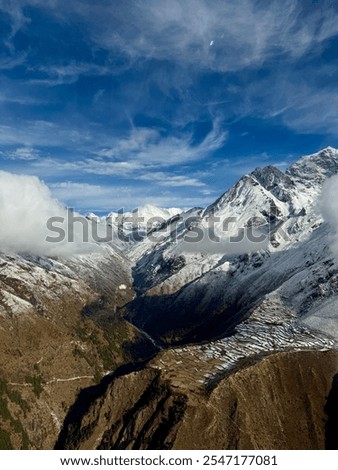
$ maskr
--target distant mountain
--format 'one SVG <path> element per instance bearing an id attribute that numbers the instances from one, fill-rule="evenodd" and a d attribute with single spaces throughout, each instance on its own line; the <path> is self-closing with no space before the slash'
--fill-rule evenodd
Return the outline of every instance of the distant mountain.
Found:
<path id="1" fill-rule="evenodd" d="M 125 217 L 132 218 L 133 214 L 137 214 L 138 217 L 143 218 L 145 222 L 150 219 L 157 217 L 166 220 L 173 216 L 178 214 L 182 212 L 182 209 L 176 208 L 162 208 L 149 204 L 147 204 L 139 208 L 135 208 L 133 211 L 113 212 L 109 213 L 108 217 L 115 220 L 119 215 Z"/>

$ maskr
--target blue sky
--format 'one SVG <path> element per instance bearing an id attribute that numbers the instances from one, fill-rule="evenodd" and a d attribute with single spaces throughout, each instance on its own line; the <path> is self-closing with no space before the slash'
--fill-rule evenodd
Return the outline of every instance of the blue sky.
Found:
<path id="1" fill-rule="evenodd" d="M 248 0 L 101 0 L 96 2 L 85 0 L 0 0 L 0 154 L 1 170 L 36 175 L 47 183 L 55 197 L 77 210 L 103 213 L 124 207 L 129 209 L 148 203 L 166 207 L 205 206 L 223 192 L 243 174 L 259 166 L 274 164 L 282 169 L 303 154 L 309 154 L 329 145 L 338 147 L 338 2 L 326 0 L 278 1 Z"/>

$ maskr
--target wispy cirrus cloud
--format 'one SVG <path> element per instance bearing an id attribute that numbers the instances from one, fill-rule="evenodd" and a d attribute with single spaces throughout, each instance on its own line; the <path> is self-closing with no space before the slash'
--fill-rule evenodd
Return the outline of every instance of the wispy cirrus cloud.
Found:
<path id="1" fill-rule="evenodd" d="M 24 12 L 25 8 L 32 7 L 45 10 L 59 21 L 69 24 L 81 21 L 92 41 L 102 47 L 123 52 L 132 57 L 140 57 L 164 59 L 175 57 L 176 61 L 183 60 L 204 67 L 216 68 L 227 71 L 237 69 L 265 59 L 283 52 L 297 58 L 338 33 L 338 27 L 335 18 L 337 7 L 335 3 L 329 0 L 322 0 L 320 7 L 308 8 L 307 1 L 287 0 L 282 3 L 277 0 L 268 3 L 257 0 L 243 0 L 239 2 L 225 2 L 221 0 L 215 0 L 212 5 L 206 0 L 150 0 L 146 5 L 140 0 L 119 0 L 113 3 L 103 2 L 94 5 L 88 0 L 74 0 L 70 3 L 63 0 L 16 0 L 1 3 L 0 9 L 9 15 L 11 26 L 9 36 L 13 37 L 30 22 L 30 18 Z"/>
<path id="2" fill-rule="evenodd" d="M 16 160 L 31 161 L 36 160 L 40 158 L 40 156 L 39 152 L 35 149 L 30 147 L 19 147 L 15 149 L 7 152 L 3 152 L 4 157 L 9 159 L 12 160 Z"/>
<path id="3" fill-rule="evenodd" d="M 43 75 L 43 78 L 34 78 L 29 80 L 30 85 L 38 85 L 55 86 L 76 83 L 80 76 L 105 76 L 113 74 L 113 70 L 107 66 L 103 66 L 92 63 L 71 62 L 65 65 L 53 65 L 47 66 L 43 65 L 33 68 L 34 71 L 37 71 Z"/>
<path id="4" fill-rule="evenodd" d="M 43 158 L 33 163 L 33 166 L 38 174 L 47 175 L 52 173 L 62 175 L 69 175 L 73 173 L 79 173 L 79 172 L 96 175 L 130 177 L 138 171 L 146 168 L 146 166 L 142 163 L 131 161 L 110 162 L 89 158 L 82 160 L 76 160 L 70 161 L 59 159 L 47 158 Z"/>
<path id="5" fill-rule="evenodd" d="M 330 1 L 324 0 L 319 8 L 307 8 L 307 3 L 297 0 L 287 0 L 282 3 L 276 0 L 267 3 L 256 0 L 243 0 L 239 2 L 227 2 L 216 0 L 211 4 L 205 0 L 188 0 L 184 2 L 177 0 L 150 0 L 146 6 L 139 0 L 128 0 L 114 4 L 100 4 L 94 8 L 84 7 L 83 2 L 76 1 L 72 2 L 71 9 L 87 26 L 92 39 L 101 47 L 114 52 L 119 51 L 134 59 L 141 58 L 170 59 L 187 65 L 229 72 L 260 63 L 283 52 L 295 59 L 321 45 L 326 39 L 338 34 L 338 27 L 335 18 L 337 11 L 336 5 Z"/>
<path id="6" fill-rule="evenodd" d="M 29 2 L 14 1 L 10 0 L 1 2 L 0 7 L 0 11 L 6 14 L 9 20 L 9 27 L 6 41 L 5 42 L 6 47 L 13 53 L 14 47 L 12 41 L 15 36 L 26 24 L 30 22 L 29 18 L 24 15 L 23 9 L 25 5 L 29 4 Z"/>
<path id="7" fill-rule="evenodd" d="M 301 133 L 316 133 L 325 135 L 330 134 L 336 139 L 338 127 L 338 115 L 337 111 L 338 95 L 338 89 L 319 89 L 305 86 L 303 89 L 293 89 L 288 99 L 293 99 L 294 106 L 287 109 L 282 113 L 282 119 L 289 127 L 296 130 Z"/>
<path id="8" fill-rule="evenodd" d="M 0 121 L 0 145 L 6 146 L 10 145 L 36 147 L 48 146 L 53 147 L 75 148 L 86 147 L 87 143 L 93 141 L 93 132 L 89 129 L 73 126 L 64 125 L 50 121 L 37 119 L 17 120 L 13 117 L 11 120 L 2 118 Z"/>
<path id="9" fill-rule="evenodd" d="M 26 6 L 38 8 L 47 12 L 60 22 L 80 25 L 92 43 L 93 51 L 97 46 L 109 52 L 134 60 L 143 59 L 169 60 L 185 68 L 193 66 L 199 69 L 229 72 L 253 66 L 260 66 L 269 59 L 285 54 L 284 60 L 296 60 L 309 52 L 314 53 L 326 40 L 338 34 L 338 26 L 336 21 L 337 5 L 329 0 L 323 0 L 320 8 L 307 8 L 306 2 L 295 0 L 287 0 L 282 3 L 277 0 L 268 3 L 257 0 L 243 0 L 239 2 L 225 2 L 221 0 L 215 0 L 212 5 L 206 0 L 151 0 L 145 5 L 139 0 L 129 0 L 119 1 L 112 4 L 105 2 L 93 5 L 90 1 L 74 0 L 70 3 L 63 0 L 17 0 L 13 2 L 4 2 L 0 8 L 9 15 L 11 26 L 9 37 L 12 38 L 31 21 L 25 14 L 24 10 Z M 39 67 L 50 75 L 55 75 L 60 79 L 89 73 L 100 74 L 119 70 L 117 63 L 111 62 L 109 67 L 87 63 L 73 62 Z M 134 64 L 130 61 L 129 68 Z"/>
<path id="10" fill-rule="evenodd" d="M 8 55 L 10 56 L 0 57 L 0 70 L 3 71 L 7 71 L 15 68 L 24 64 L 27 58 L 27 53 L 20 53 L 22 54 Z"/>
<path id="11" fill-rule="evenodd" d="M 194 145 L 192 134 L 188 132 L 176 135 L 162 136 L 158 130 L 147 128 L 133 128 L 126 138 L 122 138 L 115 142 L 112 147 L 103 149 L 99 152 L 99 156 L 113 159 L 117 158 L 122 159 L 126 157 L 139 162 L 145 162 L 148 164 L 157 164 L 161 166 L 166 166 L 181 163 L 186 163 L 206 158 L 212 152 L 220 148 L 225 142 L 227 138 L 227 132 L 222 129 L 220 120 L 214 120 L 212 129 L 198 145 Z"/>
<path id="12" fill-rule="evenodd" d="M 0 9 L 8 15 L 10 25 L 7 42 L 11 42 L 19 31 L 29 29 L 32 20 L 27 12 L 27 6 L 42 11 L 66 28 L 70 25 L 86 36 L 86 45 L 92 60 L 87 62 L 74 57 L 32 64 L 28 61 L 26 70 L 39 71 L 42 76 L 28 76 L 28 82 L 33 86 L 73 85 L 83 76 L 104 76 L 115 75 L 151 60 L 161 61 L 162 65 L 148 70 L 147 87 L 158 86 L 166 94 L 175 96 L 174 89 L 180 95 L 181 113 L 176 113 L 175 122 L 189 122 L 199 111 L 201 106 L 214 108 L 224 105 L 218 112 L 226 119 L 252 115 L 266 116 L 262 109 L 273 108 L 269 117 L 281 117 L 284 123 L 299 132 L 307 121 L 306 132 L 316 132 L 318 127 L 311 118 L 304 121 L 304 125 L 300 124 L 302 114 L 316 114 L 311 111 L 320 105 L 320 100 L 312 99 L 312 108 L 304 106 L 307 98 L 316 95 L 321 89 L 318 83 L 308 87 L 308 93 L 304 92 L 304 87 L 297 71 L 297 62 L 304 57 L 312 57 L 319 54 L 328 40 L 337 36 L 338 26 L 335 20 L 338 10 L 338 6 L 330 0 L 322 0 L 320 8 L 307 8 L 307 2 L 298 0 L 272 1 L 267 4 L 258 0 L 243 0 L 239 2 L 227 2 L 216 0 L 212 6 L 205 0 L 188 0 L 183 3 L 177 0 L 152 0 L 145 6 L 143 2 L 131 0 L 117 2 L 118 6 L 104 2 L 94 5 L 87 1 L 74 0 L 66 5 L 64 0 L 19 0 L 1 3 Z M 246 77 L 246 83 L 221 85 L 216 90 L 211 87 L 205 98 L 194 90 L 196 77 L 203 73 L 218 72 L 225 75 L 266 66 L 270 62 L 277 64 L 266 77 L 258 80 Z M 25 62 L 30 51 L 21 51 L 0 57 L 0 67 L 14 67 Z M 330 110 L 321 117 L 322 127 L 329 125 L 334 111 L 330 105 L 335 100 L 331 90 L 327 90 L 323 100 Z M 322 68 L 309 65 L 306 78 L 319 75 Z M 105 52 L 105 60 L 97 61 L 98 50 Z M 138 111 L 132 104 L 126 105 L 126 113 L 129 105 L 133 113 Z M 163 66 L 163 62 L 172 64 L 169 71 Z M 95 103 L 95 93 L 91 102 Z M 27 89 L 27 95 L 32 91 Z"/>
<path id="13" fill-rule="evenodd" d="M 268 121 L 274 118 L 299 133 L 315 133 L 333 136 L 337 136 L 338 116 L 337 109 L 338 89 L 334 79 L 336 72 L 336 67 L 306 65 L 300 70 L 273 71 L 264 79 L 250 82 L 243 89 L 243 99 L 239 104 L 237 117 L 254 116 Z"/>
<path id="14" fill-rule="evenodd" d="M 228 134 L 220 129 L 220 123 L 216 121 L 213 128 L 199 144 L 194 145 L 192 136 L 189 132 L 176 136 L 163 137 L 158 130 L 146 128 L 133 128 L 126 137 L 112 139 L 111 147 L 98 150 L 91 150 L 92 157 L 79 160 L 66 161 L 59 159 L 45 158 L 41 159 L 34 164 L 36 168 L 51 168 L 55 171 L 80 171 L 100 175 L 112 175 L 129 176 L 136 172 L 164 167 L 170 167 L 179 164 L 187 164 L 207 158 L 212 152 L 220 148 L 224 143 Z M 96 139 L 95 133 L 88 139 L 93 146 Z M 155 173 L 160 176 L 162 181 L 162 173 Z"/>
<path id="15" fill-rule="evenodd" d="M 169 187 L 202 187 L 206 185 L 205 183 L 196 178 L 185 175 L 175 175 L 168 173 L 163 172 L 159 172 L 153 171 L 155 172 L 150 172 L 145 174 L 141 174 L 139 177 L 140 180 L 145 181 L 150 181 L 160 186 Z"/>

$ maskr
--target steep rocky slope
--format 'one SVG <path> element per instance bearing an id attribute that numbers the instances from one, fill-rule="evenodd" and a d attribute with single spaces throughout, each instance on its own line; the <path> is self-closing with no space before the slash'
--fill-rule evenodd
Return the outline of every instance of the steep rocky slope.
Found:
<path id="1" fill-rule="evenodd" d="M 271 449 L 324 449 L 326 440 L 331 439 L 330 430 L 325 436 L 325 423 L 327 419 L 324 409 L 334 376 L 337 371 L 337 352 L 291 352 L 274 354 L 250 364 L 245 364 L 230 375 L 223 378 L 207 390 L 191 381 L 191 376 L 181 376 L 179 383 L 160 369 L 161 359 L 157 358 L 144 369 L 114 378 L 104 392 L 89 403 L 87 411 L 82 415 L 76 415 L 76 404 L 58 441 L 57 448 L 80 449 Z M 131 393 L 125 394 L 126 389 Z"/>
<path id="2" fill-rule="evenodd" d="M 81 389 L 101 380 L 103 375 L 115 369 L 118 365 L 134 360 L 147 350 L 149 340 L 133 326 L 116 316 L 116 307 L 129 300 L 133 294 L 130 285 L 129 265 L 109 248 L 102 254 L 95 254 L 63 260 L 14 255 L 1 255 L 0 289 L 0 448 L 52 448 L 66 413 Z M 126 289 L 119 290 L 122 281 Z M 150 342 L 149 349 L 154 348 Z"/>

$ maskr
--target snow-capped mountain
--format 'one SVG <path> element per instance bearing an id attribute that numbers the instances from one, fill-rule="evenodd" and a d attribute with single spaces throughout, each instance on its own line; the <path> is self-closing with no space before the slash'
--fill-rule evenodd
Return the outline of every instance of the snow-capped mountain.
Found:
<path id="1" fill-rule="evenodd" d="M 255 244 L 241 248 L 241 244 L 234 242 L 232 246 L 226 246 L 216 240 L 214 250 L 212 240 L 206 247 L 198 243 L 184 244 L 184 239 L 194 239 L 188 236 L 192 225 L 206 229 L 210 226 L 209 220 L 216 219 L 213 223 L 215 234 L 223 241 L 228 241 L 250 227 L 256 227 L 258 233 L 268 234 L 266 248 L 270 252 L 283 250 L 292 246 L 301 239 L 307 239 L 309 235 L 322 221 L 322 217 L 318 208 L 318 200 L 324 180 L 338 173 L 338 151 L 330 147 L 315 154 L 303 158 L 288 168 L 285 173 L 271 166 L 256 169 L 251 173 L 242 177 L 236 184 L 203 211 L 196 211 L 192 214 L 188 213 L 190 225 L 184 228 L 183 223 L 187 218 L 183 212 L 179 219 L 174 221 L 177 227 L 178 236 L 173 240 L 171 236 L 164 240 L 160 237 L 160 243 L 153 247 L 153 251 L 161 250 L 166 257 L 179 251 L 205 255 L 208 249 L 217 253 L 217 248 L 221 247 L 220 252 L 216 258 L 219 259 L 228 253 L 233 253 L 254 252 Z M 140 247 L 137 248 L 138 258 L 142 257 Z M 148 244 L 144 242 L 144 248 L 148 253 Z M 171 235 L 172 226 L 166 231 Z"/>
<path id="2" fill-rule="evenodd" d="M 180 340 L 186 336 L 191 340 L 221 334 L 228 334 L 248 313 L 253 306 L 272 293 L 283 292 L 283 297 L 299 316 L 308 315 L 315 302 L 317 311 L 326 297 L 336 296 L 336 260 L 330 250 L 330 229 L 323 221 L 318 206 L 318 200 L 324 180 L 338 173 L 338 151 L 329 148 L 310 156 L 305 157 L 294 164 L 284 173 L 271 166 L 256 170 L 242 178 L 223 195 L 206 209 L 194 214 L 193 227 L 185 227 L 182 214 L 179 222 L 175 222 L 178 227 L 175 239 L 169 235 L 149 249 L 149 242 L 145 241 L 133 250 L 138 256 L 134 269 L 134 287 L 142 293 L 130 306 L 130 318 L 139 326 L 170 341 Z M 219 239 L 190 243 L 191 233 L 199 228 L 205 235 L 211 217 L 215 218 L 214 233 Z M 256 230 L 255 237 L 263 236 L 263 244 L 250 240 L 250 230 Z M 231 237 L 243 236 L 242 242 L 232 242 Z"/>
<path id="3" fill-rule="evenodd" d="M 338 173 L 338 150 L 331 147 L 327 147 L 319 152 L 308 156 L 305 156 L 301 158 L 286 170 L 286 174 L 295 179 L 299 183 L 309 187 L 315 187 L 323 183 L 325 179 L 326 179 Z"/>
<path id="4" fill-rule="evenodd" d="M 110 212 L 105 219 L 109 219 L 116 224 L 124 224 L 125 229 L 131 231 L 132 229 L 139 228 L 142 230 L 146 230 L 148 228 L 159 226 L 161 223 L 182 212 L 182 209 L 176 208 L 162 208 L 149 204 L 147 204 L 132 211 Z"/>
<path id="5" fill-rule="evenodd" d="M 96 229 L 99 237 L 108 241 L 113 248 L 126 253 L 129 258 L 130 251 L 135 243 L 141 241 L 148 232 L 159 229 L 170 219 L 179 215 L 183 209 L 175 208 L 161 208 L 148 204 L 131 211 L 110 212 L 107 216 L 99 217 L 91 213 L 86 216 L 89 221 L 96 225 Z M 111 228 L 110 232 L 107 228 Z"/>
<path id="6" fill-rule="evenodd" d="M 149 204 L 143 206 L 138 209 L 138 216 L 142 218 L 146 221 L 152 218 L 156 218 L 157 217 L 166 220 L 182 212 L 182 209 L 178 208 L 162 208 Z M 132 212 L 128 212 L 124 215 L 131 217 L 132 216 Z"/>

